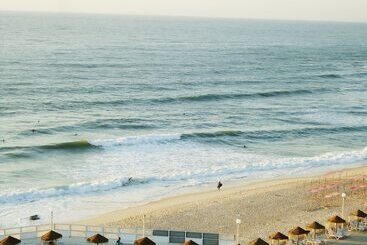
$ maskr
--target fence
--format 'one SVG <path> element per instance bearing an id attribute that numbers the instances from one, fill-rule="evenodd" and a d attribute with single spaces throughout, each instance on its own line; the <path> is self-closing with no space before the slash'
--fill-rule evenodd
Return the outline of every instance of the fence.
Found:
<path id="1" fill-rule="evenodd" d="M 53 229 L 63 235 L 63 243 L 66 244 L 72 239 L 79 239 L 78 245 L 79 244 L 88 237 L 93 235 L 99 233 L 111 240 L 110 244 L 114 244 L 118 236 L 121 237 L 124 244 L 133 244 L 135 240 L 140 239 L 143 235 L 147 236 L 158 244 L 180 244 L 188 240 L 192 240 L 201 245 L 233 245 L 234 243 L 233 237 L 229 238 L 215 233 L 205 233 L 181 231 L 159 230 L 144 230 L 140 228 L 127 229 L 123 229 L 116 227 L 98 226 L 94 226 L 71 224 L 54 224 Z M 12 228 L 0 229 L 0 238 L 11 235 L 20 239 L 23 241 L 34 241 L 25 243 L 29 244 L 39 244 L 39 238 L 45 233 L 50 230 L 51 225 L 33 225 L 31 226 L 27 226 Z"/>

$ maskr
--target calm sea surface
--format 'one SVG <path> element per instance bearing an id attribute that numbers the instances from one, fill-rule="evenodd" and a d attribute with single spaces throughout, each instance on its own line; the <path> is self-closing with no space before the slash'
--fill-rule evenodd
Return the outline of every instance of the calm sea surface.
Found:
<path id="1" fill-rule="evenodd" d="M 43 222 L 47 221 L 49 210 L 54 210 L 57 221 L 69 221 L 175 194 L 192 186 L 213 184 L 220 179 L 226 185 L 229 180 L 264 178 L 285 175 L 299 175 L 314 171 L 336 169 L 360 164 L 367 161 L 367 24 L 347 23 L 264 21 L 92 15 L 42 14 L 0 12 L 0 226 L 27 224 L 27 216 L 40 213 Z"/>

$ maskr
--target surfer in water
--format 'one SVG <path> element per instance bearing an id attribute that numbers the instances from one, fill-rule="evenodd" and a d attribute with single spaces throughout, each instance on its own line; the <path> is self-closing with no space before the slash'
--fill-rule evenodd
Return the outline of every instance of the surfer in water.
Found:
<path id="1" fill-rule="evenodd" d="M 220 180 L 217 185 L 218 192 L 219 190 L 220 192 L 220 190 L 223 185 Z"/>

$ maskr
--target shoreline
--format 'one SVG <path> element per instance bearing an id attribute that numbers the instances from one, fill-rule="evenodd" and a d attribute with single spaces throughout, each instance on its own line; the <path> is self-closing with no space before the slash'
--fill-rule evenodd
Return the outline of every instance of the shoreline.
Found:
<path id="1" fill-rule="evenodd" d="M 297 225 L 303 226 L 308 222 L 316 220 L 324 223 L 329 216 L 341 213 L 337 198 L 328 204 L 329 200 L 323 201 L 327 203 L 319 203 L 309 196 L 308 191 L 314 185 L 331 182 L 348 180 L 360 175 L 367 175 L 367 167 L 365 163 L 360 166 L 329 171 L 316 175 L 290 178 L 290 177 L 266 179 L 245 183 L 241 181 L 225 184 L 222 190 L 218 191 L 212 187 L 199 187 L 196 191 L 165 198 L 145 204 L 109 212 L 105 214 L 75 222 L 75 224 L 97 225 L 118 226 L 124 228 L 142 227 L 142 216 L 147 215 L 146 228 L 180 230 L 219 233 L 225 235 L 233 235 L 235 231 L 235 218 L 242 218 L 240 239 L 247 240 L 258 237 L 264 237 L 277 230 L 285 232 Z M 363 208 L 366 200 L 362 194 L 362 198 L 357 196 L 346 199 L 346 214 L 358 207 Z"/>

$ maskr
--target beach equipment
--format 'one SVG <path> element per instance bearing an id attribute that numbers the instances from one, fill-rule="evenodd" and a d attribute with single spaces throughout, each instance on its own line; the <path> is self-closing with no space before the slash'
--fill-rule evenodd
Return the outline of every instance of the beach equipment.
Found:
<path id="1" fill-rule="evenodd" d="M 326 229 L 325 226 L 324 226 L 319 223 L 315 221 L 306 226 L 307 229 L 311 230 L 312 234 L 313 234 L 313 238 L 312 240 L 308 240 L 306 244 L 311 244 L 318 245 L 325 244 L 326 242 L 325 240 L 318 237 L 317 238 L 317 234 L 323 233 L 325 230 Z"/>
<path id="2" fill-rule="evenodd" d="M 328 222 L 331 223 L 338 224 L 342 224 L 346 223 L 346 221 L 340 217 L 336 215 L 337 216 L 333 216 L 328 219 Z"/>
<path id="3" fill-rule="evenodd" d="M 87 237 L 87 242 L 92 243 L 98 244 L 107 243 L 109 241 L 108 238 L 105 237 L 100 234 L 96 234 L 92 236 L 88 238 Z"/>
<path id="4" fill-rule="evenodd" d="M 156 245 L 156 243 L 151 240 L 147 237 L 142 237 L 144 238 L 139 239 L 134 242 L 134 245 Z"/>
<path id="5" fill-rule="evenodd" d="M 311 223 L 306 226 L 306 228 L 312 231 L 313 235 L 313 239 L 317 239 L 316 238 L 317 233 L 321 232 L 325 230 L 325 226 L 324 226 L 319 223 L 315 221 Z"/>
<path id="6" fill-rule="evenodd" d="M 253 240 L 248 243 L 248 245 L 268 245 L 270 244 L 266 242 L 260 238 L 256 238 L 258 239 Z"/>
<path id="7" fill-rule="evenodd" d="M 360 210 L 356 210 L 356 211 L 350 213 L 350 217 L 348 218 L 352 219 L 352 220 L 349 225 L 350 230 L 365 231 L 367 228 L 365 224 L 360 222 L 364 220 L 367 218 L 367 213 L 364 212 Z"/>
<path id="8" fill-rule="evenodd" d="M 279 232 L 277 232 L 272 234 L 268 237 L 271 239 L 272 245 L 274 241 L 275 242 L 276 242 L 277 245 L 281 244 L 281 242 L 287 241 L 289 239 L 288 236 L 285 235 Z"/>
<path id="9" fill-rule="evenodd" d="M 296 243 L 298 245 L 300 240 L 304 240 L 306 237 L 304 236 L 310 232 L 306 230 L 305 230 L 302 228 L 298 226 L 297 227 L 289 231 L 289 236 L 291 237 L 295 237 L 297 238 Z"/>
<path id="10" fill-rule="evenodd" d="M 41 240 L 46 241 L 55 241 L 61 238 L 62 238 L 62 234 L 56 232 L 56 231 L 51 230 L 49 231 L 43 235 L 41 236 Z"/>
<path id="11" fill-rule="evenodd" d="M 327 233 L 328 237 L 334 238 L 338 240 L 348 235 L 344 229 L 339 229 L 338 231 L 338 226 L 341 225 L 345 224 L 346 222 L 345 220 L 338 216 L 333 216 L 329 218 L 328 221 L 329 224 L 335 224 L 335 230 L 334 230 L 331 228 L 327 229 Z"/>
<path id="12" fill-rule="evenodd" d="M 7 237 L 3 239 L 0 241 L 0 245 L 15 245 L 21 243 L 21 240 L 20 240 L 16 238 L 11 236 L 7 236 Z"/>
<path id="13" fill-rule="evenodd" d="M 191 240 L 189 240 L 185 242 L 181 245 L 199 245 L 199 244 Z"/>
<path id="14" fill-rule="evenodd" d="M 350 215 L 355 217 L 363 219 L 367 217 L 367 213 L 364 212 L 360 210 L 356 210 L 356 211 L 350 213 Z"/>

